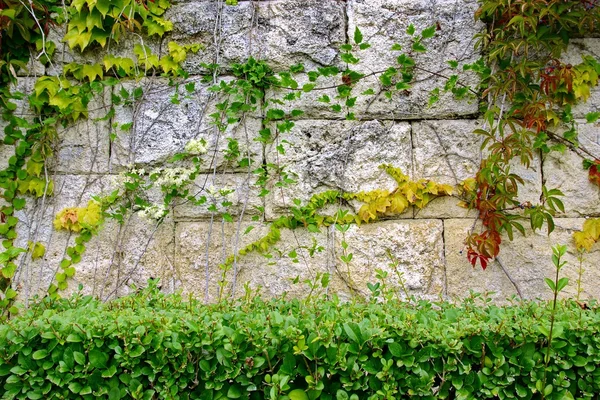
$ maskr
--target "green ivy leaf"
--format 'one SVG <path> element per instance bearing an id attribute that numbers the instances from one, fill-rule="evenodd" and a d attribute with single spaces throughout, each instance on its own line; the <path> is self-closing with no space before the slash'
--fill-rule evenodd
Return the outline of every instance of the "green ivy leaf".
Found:
<path id="1" fill-rule="evenodd" d="M 358 27 L 356 27 L 354 33 L 354 41 L 357 45 L 358 44 L 362 43 L 363 39 L 363 37 L 362 33 Z"/>
<path id="2" fill-rule="evenodd" d="M 426 28 L 426 29 L 422 31 L 421 35 L 423 39 L 425 39 L 432 38 L 435 34 L 436 30 L 436 26 L 431 26 L 433 27 Z"/>

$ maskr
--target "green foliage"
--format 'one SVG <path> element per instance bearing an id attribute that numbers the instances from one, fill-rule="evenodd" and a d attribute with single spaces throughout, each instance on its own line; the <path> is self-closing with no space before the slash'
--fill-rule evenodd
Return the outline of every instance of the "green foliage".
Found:
<path id="1" fill-rule="evenodd" d="M 600 372 L 597 367 L 600 355 L 600 314 L 594 310 L 583 311 L 572 301 L 560 302 L 555 310 L 553 344 L 546 359 L 546 319 L 551 311 L 547 303 L 528 302 L 513 306 L 476 305 L 477 294 L 461 305 L 421 301 L 413 304 L 394 301 L 339 304 L 339 300 L 315 297 L 314 301 L 249 299 L 206 306 L 195 301 L 185 302 L 177 295 L 164 296 L 152 285 L 132 296 L 105 303 L 86 297 L 47 301 L 0 327 L 0 383 L 5 399 L 62 398 L 150 399 L 154 398 L 213 399 L 237 398 L 254 399 L 378 399 L 419 397 L 429 399 L 450 399 L 536 398 L 557 399 L 593 398 L 600 390 Z"/>
<path id="2" fill-rule="evenodd" d="M 172 23 L 161 17 L 170 6 L 170 0 L 73 0 L 69 8 L 69 15 L 66 34 L 64 39 L 71 48 L 79 47 L 81 51 L 94 44 L 105 47 L 110 40 L 118 42 L 125 32 L 134 32 L 145 33 L 149 36 L 155 35 L 161 37 L 167 32 L 172 31 Z"/>

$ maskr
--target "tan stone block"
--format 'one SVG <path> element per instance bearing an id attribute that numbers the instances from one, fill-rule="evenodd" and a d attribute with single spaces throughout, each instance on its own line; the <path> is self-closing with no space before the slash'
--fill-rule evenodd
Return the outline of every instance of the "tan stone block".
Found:
<path id="1" fill-rule="evenodd" d="M 563 297 L 575 297 L 577 292 L 578 268 L 577 254 L 572 237 L 573 232 L 581 229 L 584 219 L 566 218 L 555 218 L 556 230 L 548 237 L 545 229 L 534 233 L 528 228 L 525 238 L 516 232 L 512 243 L 504 236 L 499 256 L 502 264 L 519 287 L 524 297 L 530 299 L 551 297 L 551 293 L 543 278 L 554 278 L 555 272 L 551 259 L 553 246 L 558 243 L 569 245 L 569 250 L 564 260 L 568 262 L 561 272 L 561 277 L 566 276 L 571 280 L 563 293 Z M 462 298 L 469 296 L 469 290 L 480 292 L 496 292 L 490 297 L 499 302 L 518 293 L 497 262 L 490 262 L 485 272 L 478 264 L 474 269 L 467 260 L 464 242 L 474 222 L 467 220 L 449 219 L 444 221 L 445 254 L 448 289 L 448 296 Z M 582 285 L 583 293 L 581 299 L 596 298 L 600 295 L 600 271 L 598 267 L 600 260 L 600 247 L 596 246 L 585 257 Z"/>

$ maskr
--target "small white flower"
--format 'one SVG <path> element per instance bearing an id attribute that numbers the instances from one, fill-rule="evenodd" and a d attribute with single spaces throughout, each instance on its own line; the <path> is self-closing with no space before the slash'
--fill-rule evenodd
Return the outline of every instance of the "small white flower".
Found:
<path id="1" fill-rule="evenodd" d="M 174 168 L 167 168 L 161 171 L 156 181 L 159 186 L 173 186 L 177 188 L 183 187 L 189 184 L 191 175 L 196 171 L 191 168 L 176 167 Z"/>
<path id="2" fill-rule="evenodd" d="M 203 154 L 207 152 L 206 141 L 203 139 L 191 139 L 185 146 L 185 150 L 190 154 L 194 155 L 198 155 Z"/>
<path id="3" fill-rule="evenodd" d="M 165 206 L 161 204 L 153 204 L 139 211 L 138 210 L 138 215 L 143 218 L 149 220 L 158 220 L 166 215 L 167 210 Z"/>

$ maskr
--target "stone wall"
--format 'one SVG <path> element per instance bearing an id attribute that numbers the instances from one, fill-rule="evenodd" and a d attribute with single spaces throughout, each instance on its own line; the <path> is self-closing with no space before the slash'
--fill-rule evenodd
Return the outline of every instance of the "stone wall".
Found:
<path id="1" fill-rule="evenodd" d="M 343 67 L 338 50 L 359 26 L 372 48 L 362 52 L 361 72 L 369 73 L 394 63 L 391 44 L 407 45 L 406 27 L 412 23 L 419 31 L 437 22 L 439 28 L 426 53 L 417 59 L 429 71 L 444 71 L 448 60 L 458 60 L 461 65 L 479 59 L 472 37 L 483 27 L 474 21 L 476 0 L 288 0 L 242 1 L 235 8 L 210 0 L 181 1 L 167 11 L 176 28 L 161 42 L 144 43 L 161 55 L 167 42 L 202 43 L 206 49 L 189 57 L 184 66 L 197 86 L 191 95 L 180 86 L 180 103 L 171 102 L 174 90 L 165 78 L 149 77 L 143 80 L 144 96 L 136 106 L 117 106 L 113 119 L 98 121 L 110 106 L 110 93 L 94 100 L 88 120 L 62 130 L 50 173 L 55 182 L 54 196 L 30 202 L 23 214 L 20 242 L 39 241 L 45 244 L 48 252 L 41 260 L 22 259 L 17 280 L 30 295 L 46 289 L 74 235 L 52 229 L 53 216 L 64 207 L 84 205 L 91 196 L 109 192 L 129 165 L 151 170 L 182 149 L 190 139 L 206 138 L 213 159 L 196 181 L 198 192 L 210 186 L 236 188 L 229 211 L 235 222 L 226 222 L 205 207 L 179 203 L 164 223 L 158 226 L 133 214 L 122 226 L 109 220 L 90 244 L 69 287 L 74 291 L 81 282 L 85 291 L 105 298 L 123 294 L 152 277 L 161 278 L 163 289 L 173 291 L 180 289 L 214 301 L 222 273 L 218 267 L 228 255 L 267 233 L 269 222 L 289 211 L 294 199 L 307 200 L 312 194 L 331 189 L 354 191 L 394 187 L 394 182 L 377 167 L 385 163 L 399 167 L 413 179 L 428 178 L 452 185 L 474 174 L 480 161 L 479 139 L 471 132 L 480 125 L 477 103 L 444 96 L 433 107 L 427 107 L 428 91 L 444 81 L 420 71 L 412 91 L 393 98 L 359 96 L 356 115 L 360 121 L 345 121 L 315 98 L 324 93 L 309 93 L 292 106 L 305 112 L 284 138 L 288 143 L 285 155 L 252 139 L 264 125 L 258 112 L 219 135 L 207 121 L 217 101 L 200 78 L 208 72 L 200 64 L 215 61 L 225 66 L 223 79 L 230 79 L 228 66 L 252 56 L 266 59 L 276 72 L 302 62 L 308 69 L 332 65 Z M 245 282 L 269 295 L 307 293 L 308 285 L 292 283 L 314 278 L 319 271 L 333 274 L 329 290 L 346 298 L 354 291 L 368 293 L 366 283 L 376 281 L 376 269 L 388 270 L 391 284 L 397 287 L 402 274 L 407 293 L 428 297 L 465 297 L 470 291 L 495 291 L 494 299 L 503 299 L 517 293 L 497 261 L 484 270 L 471 267 L 463 253 L 465 237 L 475 222 L 475 214 L 459 207 L 455 198 L 438 198 L 423 210 L 410 209 L 396 218 L 358 226 L 354 225 L 343 235 L 332 227 L 313 234 L 304 229 L 282 230 L 282 239 L 266 258 L 255 253 L 238 258 L 235 294 L 242 295 Z M 526 181 L 522 201 L 537 202 L 543 184 L 563 190 L 566 211 L 556 219 L 556 230 L 549 238 L 543 230 L 504 242 L 499 260 L 527 298 L 548 297 L 543 278 L 552 275 L 551 246 L 557 243 L 570 244 L 566 272 L 572 281 L 566 292 L 575 294 L 578 264 L 571 236 L 589 216 L 600 216 L 600 191 L 589 182 L 578 158 L 569 152 L 536 159 L 529 170 L 519 170 Z M 285 166 L 298 183 L 284 188 L 276 187 L 274 172 L 269 195 L 260 197 L 255 175 L 249 170 L 229 167 L 222 154 L 230 137 L 238 138 L 246 151 L 262 164 Z M 57 75 L 66 62 L 100 60 L 104 51 L 93 50 L 79 56 L 62 44 L 50 67 L 33 63 L 29 75 L 19 79 L 19 90 L 30 91 L 38 74 Z M 600 90 L 595 91 L 589 103 L 576 109 L 582 144 L 600 156 L 600 128 L 582 121 L 586 112 L 600 110 Z M 584 261 L 583 297 L 600 297 L 600 249 L 597 244 Z M 600 38 L 575 39 L 567 58 L 576 64 L 581 53 L 600 56 Z M 340 261 L 343 241 L 353 255 L 349 268 Z M 110 51 L 116 54 L 129 54 L 127 40 Z M 131 131 L 121 131 L 118 125 L 134 121 Z M 4 144 L 0 149 L 6 160 L 13 150 Z M 357 84 L 377 88 L 377 78 Z M 58 44 L 63 33 L 58 30 L 51 35 Z M 31 112 L 22 104 L 18 111 L 25 116 Z M 267 93 L 269 99 L 283 95 L 274 91 Z"/>

